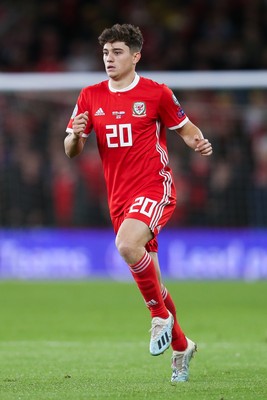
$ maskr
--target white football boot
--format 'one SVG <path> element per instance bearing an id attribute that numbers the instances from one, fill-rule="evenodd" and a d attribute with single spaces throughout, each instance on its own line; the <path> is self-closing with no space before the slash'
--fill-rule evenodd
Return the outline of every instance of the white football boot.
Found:
<path id="1" fill-rule="evenodd" d="M 174 319 L 171 313 L 169 311 L 169 316 L 166 320 L 158 317 L 153 317 L 151 325 L 152 325 L 151 330 L 150 351 L 151 355 L 156 356 L 164 353 L 164 351 L 168 349 L 171 343 L 172 339 L 172 331 Z"/>
<path id="2" fill-rule="evenodd" d="M 194 354 L 197 350 L 197 346 L 194 342 L 187 338 L 186 337 L 188 345 L 186 350 L 184 351 L 173 351 L 171 369 L 172 367 L 172 371 L 171 384 L 175 384 L 179 382 L 184 382 L 188 381 L 189 377 L 189 364 L 191 359 L 194 355 Z"/>

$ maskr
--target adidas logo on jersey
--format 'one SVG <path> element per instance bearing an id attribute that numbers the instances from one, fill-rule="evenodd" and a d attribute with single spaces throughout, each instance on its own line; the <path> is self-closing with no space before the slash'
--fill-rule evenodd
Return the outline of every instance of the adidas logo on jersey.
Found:
<path id="1" fill-rule="evenodd" d="M 93 115 L 97 116 L 101 116 L 105 115 L 105 113 L 101 107 L 95 112 L 95 114 Z"/>

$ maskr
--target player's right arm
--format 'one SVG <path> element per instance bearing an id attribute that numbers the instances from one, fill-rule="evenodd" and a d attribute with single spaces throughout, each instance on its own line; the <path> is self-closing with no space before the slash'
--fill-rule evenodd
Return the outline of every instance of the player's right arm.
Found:
<path id="1" fill-rule="evenodd" d="M 72 158 L 81 153 L 84 147 L 84 145 L 86 141 L 86 137 L 83 136 L 86 126 L 88 122 L 88 111 L 85 111 L 85 112 L 78 115 L 73 119 L 72 126 L 72 132 L 68 134 L 64 141 L 64 146 L 66 155 L 70 158 Z"/>

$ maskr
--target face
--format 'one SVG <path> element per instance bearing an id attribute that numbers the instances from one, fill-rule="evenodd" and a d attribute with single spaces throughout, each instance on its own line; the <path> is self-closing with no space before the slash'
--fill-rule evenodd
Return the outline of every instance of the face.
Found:
<path id="1" fill-rule="evenodd" d="M 135 66 L 141 57 L 140 52 L 135 52 L 131 53 L 130 48 L 123 42 L 115 42 L 113 43 L 106 43 L 103 48 L 103 59 L 107 75 L 114 80 L 119 80 L 123 79 L 132 74 L 135 70 Z"/>

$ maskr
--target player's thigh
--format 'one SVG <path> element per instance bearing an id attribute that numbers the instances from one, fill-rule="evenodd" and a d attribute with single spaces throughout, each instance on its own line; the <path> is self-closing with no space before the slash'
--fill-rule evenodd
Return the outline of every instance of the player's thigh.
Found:
<path id="1" fill-rule="evenodd" d="M 126 218 L 121 224 L 117 234 L 116 241 L 117 246 L 123 243 L 130 246 L 145 246 L 147 242 L 153 238 L 153 235 L 149 227 L 142 221 L 137 219 L 131 218 Z"/>

